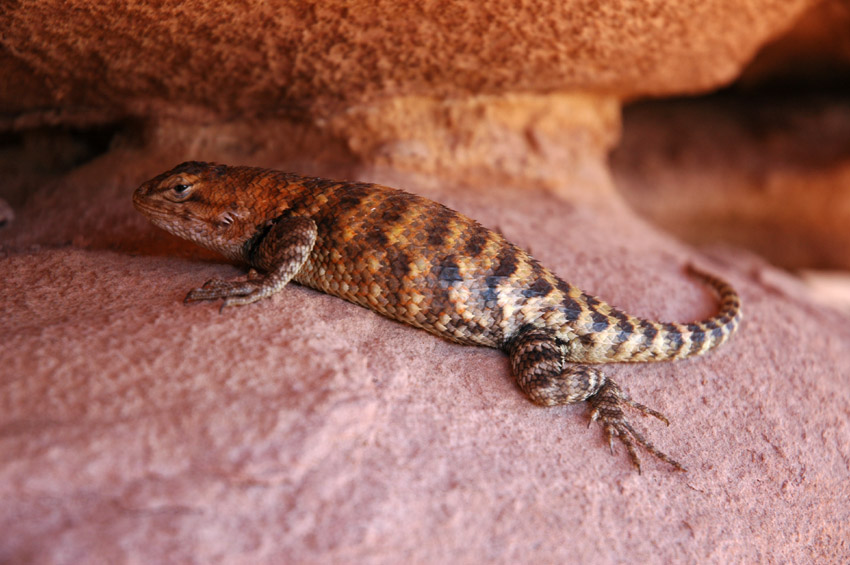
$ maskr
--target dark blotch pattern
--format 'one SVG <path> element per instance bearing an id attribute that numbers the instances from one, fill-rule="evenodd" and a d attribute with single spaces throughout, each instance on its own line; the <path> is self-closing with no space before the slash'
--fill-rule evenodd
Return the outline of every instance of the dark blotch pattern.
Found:
<path id="1" fill-rule="evenodd" d="M 627 314 L 617 309 L 614 309 L 611 314 L 612 317 L 617 320 L 616 327 L 619 333 L 617 335 L 615 339 L 615 353 L 619 351 L 621 345 L 628 340 L 635 331 L 635 326 Z"/>
<path id="2" fill-rule="evenodd" d="M 560 279 L 557 285 L 558 290 L 562 293 L 563 297 L 561 305 L 567 323 L 571 323 L 576 321 L 584 310 L 583 306 L 569 296 L 569 285 Z"/>
<path id="3" fill-rule="evenodd" d="M 535 281 L 532 285 L 520 291 L 525 298 L 540 297 L 546 297 L 554 288 L 549 282 L 541 278 Z"/>
<path id="4" fill-rule="evenodd" d="M 661 325 L 665 332 L 668 343 L 669 341 L 668 356 L 676 356 L 681 350 L 684 345 L 684 341 L 681 334 L 676 326 L 670 323 L 666 323 Z"/>
<path id="5" fill-rule="evenodd" d="M 691 345 L 689 353 L 695 353 L 699 351 L 704 343 L 706 338 L 706 335 L 701 326 L 697 324 L 687 324 L 687 328 L 690 333 Z"/>
<path id="6" fill-rule="evenodd" d="M 400 192 L 385 199 L 381 204 L 379 211 L 379 216 L 383 226 L 388 228 L 398 223 L 404 216 L 413 203 L 414 196 L 406 193 Z"/>
<path id="7" fill-rule="evenodd" d="M 506 246 L 501 251 L 497 259 L 498 266 L 493 272 L 493 276 L 504 278 L 511 277 L 516 271 L 518 264 L 518 259 L 516 251 L 511 247 Z"/>
<path id="8" fill-rule="evenodd" d="M 607 316 L 593 310 L 590 315 L 592 322 L 592 331 L 599 333 L 603 332 L 609 328 L 610 324 Z"/>
<path id="9" fill-rule="evenodd" d="M 384 229 L 380 226 L 373 226 L 370 230 L 366 232 L 365 237 L 366 242 L 370 245 L 372 245 L 378 248 L 386 248 L 389 243 L 388 236 L 384 233 Z"/>
<path id="10" fill-rule="evenodd" d="M 425 227 L 426 241 L 429 246 L 436 248 L 442 248 L 446 237 L 451 233 L 451 220 L 456 217 L 456 213 L 442 206 L 438 206 L 429 217 L 428 222 Z"/>
<path id="11" fill-rule="evenodd" d="M 390 270 L 395 278 L 402 279 L 408 276 L 410 272 L 410 258 L 408 254 L 398 250 L 389 261 Z"/>
<path id="12" fill-rule="evenodd" d="M 473 258 L 477 258 L 483 251 L 487 243 L 488 239 L 486 234 L 483 229 L 474 229 L 470 237 L 467 238 L 463 249 L 466 256 Z"/>
<path id="13" fill-rule="evenodd" d="M 463 280 L 463 278 L 460 273 L 460 269 L 454 256 L 450 256 L 443 260 L 442 264 L 437 266 L 438 270 L 438 276 L 439 280 L 449 284 Z"/>
<path id="14" fill-rule="evenodd" d="M 189 161 L 182 163 L 169 172 L 169 174 L 177 174 L 184 173 L 199 176 L 206 174 L 214 178 L 219 178 L 225 174 L 227 167 L 223 165 L 216 165 L 209 163 L 194 161 Z"/>

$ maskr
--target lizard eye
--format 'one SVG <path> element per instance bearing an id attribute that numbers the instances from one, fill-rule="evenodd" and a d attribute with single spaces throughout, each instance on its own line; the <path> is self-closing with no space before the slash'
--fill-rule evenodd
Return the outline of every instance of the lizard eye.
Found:
<path id="1" fill-rule="evenodd" d="M 191 192 L 192 184 L 182 182 L 171 186 L 170 191 L 173 199 L 177 201 L 181 201 L 187 198 Z"/>

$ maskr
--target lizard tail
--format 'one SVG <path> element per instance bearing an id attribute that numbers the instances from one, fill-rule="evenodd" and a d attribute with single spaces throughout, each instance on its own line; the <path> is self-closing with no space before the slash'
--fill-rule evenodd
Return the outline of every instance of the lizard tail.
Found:
<path id="1" fill-rule="evenodd" d="M 738 294 L 730 284 L 689 264 L 687 268 L 688 273 L 712 287 L 718 294 L 720 301 L 718 313 L 710 318 L 686 324 L 653 322 L 641 320 L 637 322 L 638 330 L 638 343 L 634 344 L 633 352 L 626 361 L 672 360 L 701 355 L 722 344 L 735 332 L 742 318 L 741 300 Z"/>
<path id="2" fill-rule="evenodd" d="M 584 351 L 577 360 L 593 363 L 618 362 L 642 362 L 680 359 L 704 354 L 727 340 L 737 330 L 742 314 L 740 299 L 737 292 L 723 280 L 689 265 L 687 269 L 690 274 L 711 286 L 719 294 L 720 304 L 718 313 L 707 319 L 690 323 L 664 323 L 631 316 L 606 304 L 597 303 L 588 306 L 592 312 L 590 322 L 596 325 L 588 325 Z"/>

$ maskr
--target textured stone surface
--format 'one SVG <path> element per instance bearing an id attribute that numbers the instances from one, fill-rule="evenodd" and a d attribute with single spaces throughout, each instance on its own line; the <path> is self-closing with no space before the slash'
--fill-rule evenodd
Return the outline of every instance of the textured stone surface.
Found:
<path id="1" fill-rule="evenodd" d="M 850 557 L 847 498 L 850 392 L 845 369 L 850 363 L 848 319 L 807 299 L 803 287 L 759 260 L 727 249 L 703 256 L 648 227 L 614 199 L 564 200 L 547 191 L 498 183 L 478 188 L 386 168 L 348 170 L 352 176 L 408 188 L 452 206 L 500 230 L 563 276 L 636 314 L 674 321 L 703 317 L 715 308 L 711 294 L 683 274 L 682 265 L 692 259 L 729 277 L 742 293 L 747 318 L 732 342 L 705 358 L 672 364 L 617 366 L 609 369 L 634 396 L 664 411 L 672 420 L 669 429 L 647 419 L 637 421 L 662 448 L 683 459 L 691 470 L 685 476 L 649 460 L 642 476 L 634 473 L 621 450 L 612 458 L 598 428 L 587 429 L 584 407 L 538 408 L 525 399 L 511 380 L 506 356 L 494 350 L 457 346 L 326 295 L 296 286 L 261 304 L 220 314 L 213 305 L 182 306 L 184 291 L 212 276 L 238 276 L 240 271 L 157 231 L 130 207 L 130 194 L 139 182 L 204 148 L 224 162 L 251 161 L 251 142 L 276 138 L 274 132 L 240 141 L 232 129 L 209 126 L 185 144 L 181 128 L 158 130 L 149 149 L 119 148 L 45 186 L 22 207 L 12 228 L 2 232 L 0 401 L 0 562 L 40 563 L 197 561 L 288 562 L 623 562 L 844 562 Z M 256 164 L 293 168 L 299 159 L 273 161 L 259 151 Z M 320 167 L 306 172 L 338 174 Z"/>
<path id="2" fill-rule="evenodd" d="M 0 140 L 0 195 L 15 218 L 0 233 L 0 563 L 163 562 L 453 562 L 849 562 L 850 441 L 848 317 L 812 300 L 807 287 L 744 252 L 719 248 L 703 255 L 646 225 L 617 198 L 603 157 L 619 135 L 618 100 L 639 95 L 700 91 L 730 81 L 763 42 L 781 32 L 812 2 L 806 0 L 555 2 L 517 9 L 515 3 L 229 3 L 183 2 L 176 8 L 140 2 L 47 2 L 6 2 L 0 15 L 0 126 L 17 132 Z M 744 296 L 745 322 L 731 343 L 703 359 L 671 364 L 619 366 L 608 369 L 634 396 L 669 415 L 669 429 L 643 418 L 636 423 L 659 445 L 691 468 L 684 476 L 650 460 L 638 477 L 621 451 L 611 458 L 599 429 L 587 429 L 584 407 L 537 408 L 511 382 L 507 358 L 498 351 L 454 345 L 325 295 L 293 285 L 269 301 L 220 315 L 214 305 L 181 306 L 186 290 L 213 276 L 237 277 L 242 271 L 152 228 L 129 204 L 138 183 L 188 158 L 254 165 L 397 185 L 440 201 L 499 230 L 569 280 L 638 315 L 680 321 L 707 316 L 714 298 L 681 270 L 689 259 L 729 277 Z M 804 116 L 803 139 L 772 130 L 773 113 L 762 122 L 708 107 L 696 122 L 663 113 L 650 128 L 629 117 L 616 180 L 630 187 L 646 181 L 647 166 L 693 171 L 692 185 L 713 189 L 739 174 L 754 175 L 786 200 L 820 178 L 846 179 L 840 131 L 818 126 L 843 123 L 844 110 L 829 106 L 833 121 Z M 116 125 L 95 143 L 67 127 L 103 124 L 129 113 L 154 119 Z M 778 114 L 780 124 L 800 119 L 790 108 Z M 297 120 L 254 118 L 271 113 L 297 115 Z M 652 157 L 659 141 L 673 158 Z M 653 197 L 677 203 L 671 192 Z"/>
<path id="3" fill-rule="evenodd" d="M 547 95 L 474 96 L 469 98 L 439 101 L 428 98 L 400 98 L 385 102 L 359 106 L 334 117 L 321 128 L 345 144 L 352 157 L 359 163 L 446 178 L 454 178 L 480 185 L 495 181 L 569 191 L 573 198 L 597 198 L 606 196 L 611 189 L 605 159 L 618 140 L 620 132 L 620 104 L 610 96 L 552 94 Z"/>
<path id="4" fill-rule="evenodd" d="M 602 3 L 585 0 L 554 1 L 519 5 L 511 0 L 488 2 L 324 2 L 313 4 L 299 1 L 215 3 L 195 0 L 174 4 L 111 0 L 107 2 L 50 0 L 6 3 L 0 23 L 0 73 L 5 77 L 0 106 L 9 114 L 55 107 L 68 114 L 54 119 L 70 119 L 69 115 L 95 107 L 100 114 L 253 114 L 275 112 L 300 112 L 309 106 L 318 115 L 326 108 L 398 96 L 458 97 L 473 94 L 538 93 L 565 91 L 611 94 L 622 97 L 703 91 L 730 82 L 764 42 L 782 32 L 815 0 L 708 0 L 701 2 L 660 2 L 656 0 L 622 0 Z"/>

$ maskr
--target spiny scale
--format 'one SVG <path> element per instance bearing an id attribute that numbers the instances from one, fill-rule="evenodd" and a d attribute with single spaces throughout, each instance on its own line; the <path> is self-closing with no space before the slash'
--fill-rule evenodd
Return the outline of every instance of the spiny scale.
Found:
<path id="1" fill-rule="evenodd" d="M 341 182 L 262 169 L 187 162 L 143 184 L 134 194 L 134 205 L 156 225 L 186 239 L 245 262 L 264 273 L 246 282 L 213 281 L 187 295 L 187 300 L 225 299 L 224 305 L 246 304 L 279 291 L 290 279 L 457 342 L 499 348 L 509 353 L 519 386 L 538 404 L 551 405 L 588 400 L 611 438 L 618 436 L 627 446 L 636 466 L 635 443 L 678 468 L 682 466 L 657 450 L 627 423 L 620 407 L 629 405 L 651 415 L 659 415 L 633 401 L 598 370 L 571 363 L 661 361 L 700 355 L 724 342 L 736 329 L 742 316 L 737 293 L 726 282 L 691 267 L 689 271 L 715 288 L 722 299 L 718 315 L 690 324 L 661 323 L 630 316 L 558 278 L 524 251 L 473 220 L 438 203 L 397 189 L 372 184 Z"/>

